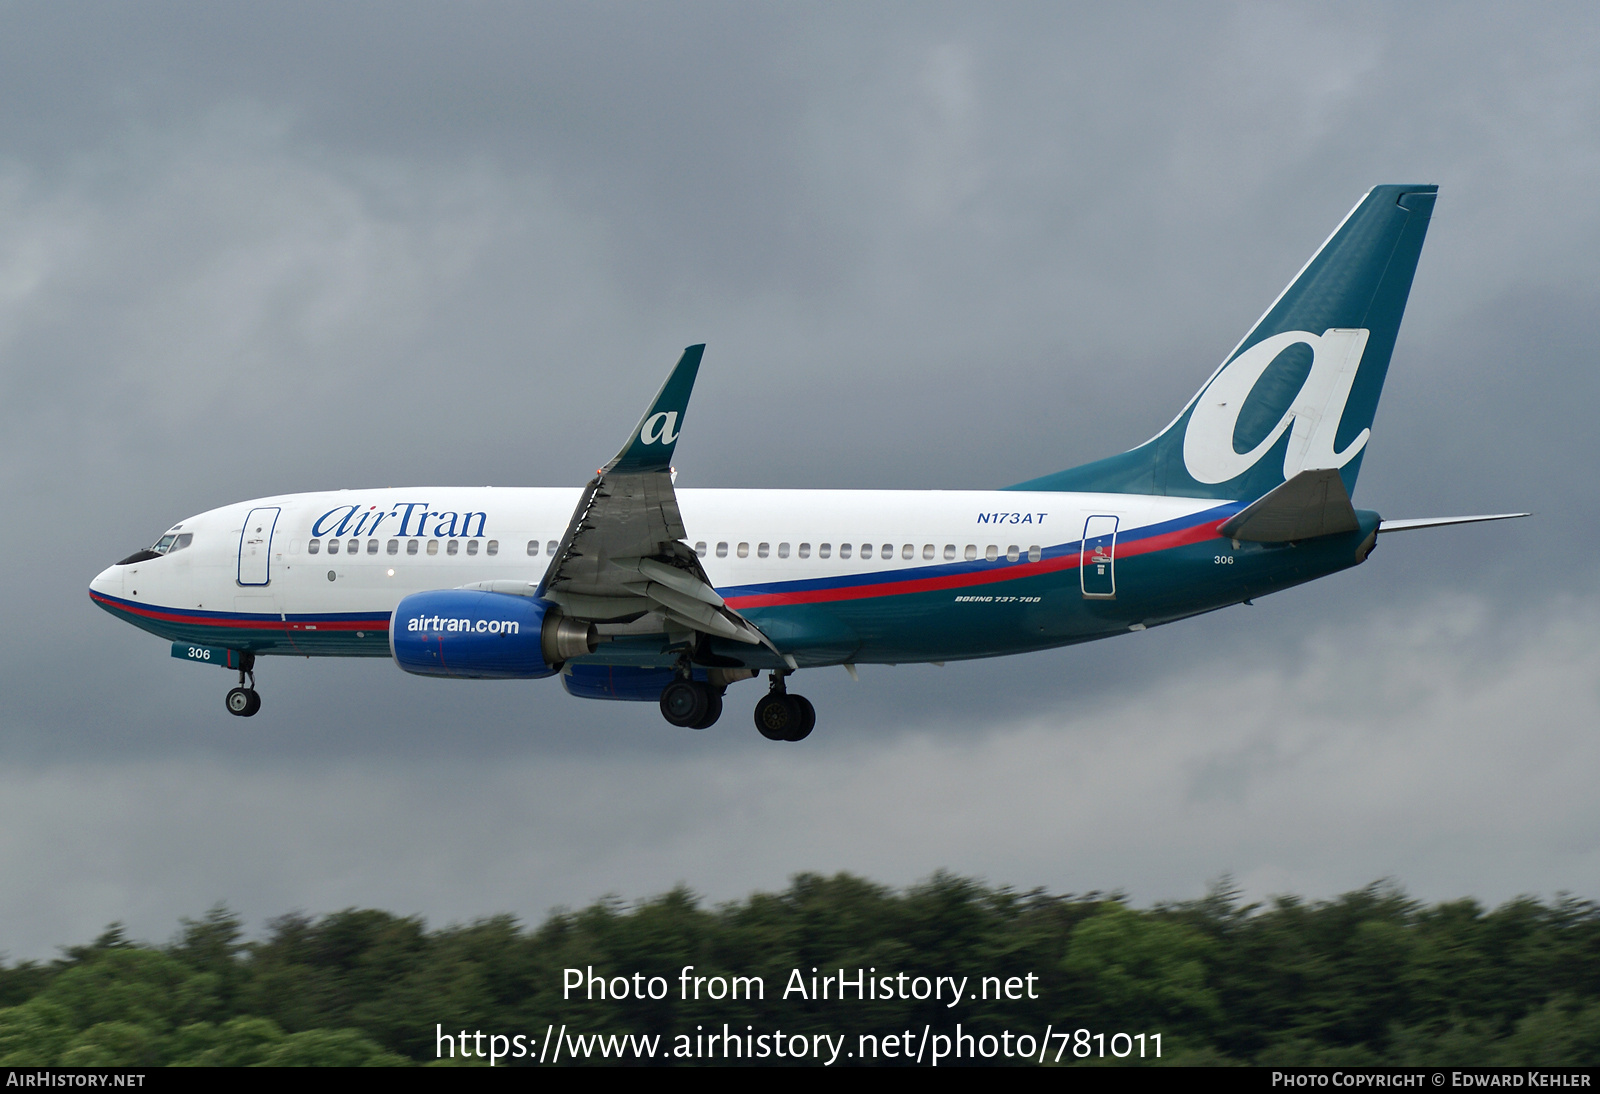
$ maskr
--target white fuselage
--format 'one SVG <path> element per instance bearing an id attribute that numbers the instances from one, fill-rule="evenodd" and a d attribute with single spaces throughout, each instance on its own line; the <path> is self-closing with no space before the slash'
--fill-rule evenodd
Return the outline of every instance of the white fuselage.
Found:
<path id="1" fill-rule="evenodd" d="M 386 615 L 408 594 L 487 581 L 539 582 L 580 498 L 578 488 L 483 488 L 347 490 L 274 496 L 226 506 L 188 518 L 172 529 L 194 537 L 183 549 L 135 564 L 108 568 L 90 585 L 93 591 L 154 608 L 268 615 L 331 613 Z M 951 561 L 1028 559 L 1031 552 L 1079 540 L 1090 515 L 1116 515 L 1122 535 L 1216 507 L 1214 500 L 1122 494 L 1039 493 L 1008 491 L 742 490 L 684 489 L 676 493 L 688 537 L 714 586 L 725 593 L 773 584 L 922 569 Z M 248 513 L 279 509 L 265 543 L 266 566 L 241 578 L 241 552 Z"/>

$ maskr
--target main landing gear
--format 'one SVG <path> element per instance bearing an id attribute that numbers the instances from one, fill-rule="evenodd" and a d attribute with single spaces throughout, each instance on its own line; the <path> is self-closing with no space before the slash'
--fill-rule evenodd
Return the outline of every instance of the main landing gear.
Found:
<path id="1" fill-rule="evenodd" d="M 239 673 L 239 685 L 228 692 L 225 698 L 225 705 L 229 713 L 235 716 L 246 717 L 254 716 L 261 708 L 261 699 L 256 689 L 253 671 L 254 657 L 253 653 L 245 652 L 241 657 Z M 248 686 L 245 685 L 248 676 Z"/>
<path id="2" fill-rule="evenodd" d="M 661 693 L 660 710 L 670 724 L 699 730 L 708 728 L 719 719 L 723 708 L 723 688 L 689 678 L 680 677 L 666 686 Z"/>
<path id="3" fill-rule="evenodd" d="M 787 693 L 785 682 L 786 672 L 773 672 L 769 692 L 757 703 L 754 713 L 755 724 L 762 736 L 770 740 L 797 742 L 806 738 L 814 727 L 816 718 L 814 706 L 801 695 Z"/>
<path id="4" fill-rule="evenodd" d="M 723 696 L 729 681 L 754 677 L 754 670 L 738 670 L 735 674 L 717 667 L 708 671 L 709 681 L 693 680 L 687 663 L 679 667 L 679 675 L 662 690 L 659 701 L 662 714 L 670 724 L 699 730 L 708 728 L 718 720 L 723 710 Z M 790 671 L 780 670 L 771 674 L 769 691 L 755 706 L 754 719 L 759 732 L 768 740 L 797 742 L 806 738 L 815 726 L 816 717 L 813 705 L 803 696 L 788 693 L 784 682 Z"/>

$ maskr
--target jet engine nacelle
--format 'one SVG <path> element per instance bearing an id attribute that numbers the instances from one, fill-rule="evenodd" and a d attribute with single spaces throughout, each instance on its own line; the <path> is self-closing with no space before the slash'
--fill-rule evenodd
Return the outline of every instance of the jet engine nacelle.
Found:
<path id="1" fill-rule="evenodd" d="M 596 642 L 594 626 L 566 618 L 557 605 L 541 599 L 487 591 L 458 589 L 429 591 L 404 597 L 391 616 L 389 633 L 392 656 L 401 668 L 413 674 L 462 678 L 538 678 L 555 674 L 566 659 L 593 652 Z"/>

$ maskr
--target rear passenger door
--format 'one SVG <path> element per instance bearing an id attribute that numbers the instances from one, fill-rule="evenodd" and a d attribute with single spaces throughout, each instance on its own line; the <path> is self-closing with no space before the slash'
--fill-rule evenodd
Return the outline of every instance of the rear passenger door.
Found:
<path id="1" fill-rule="evenodd" d="M 1081 546 L 1080 575 L 1082 596 L 1092 599 L 1114 599 L 1116 591 L 1115 578 L 1115 557 L 1118 517 L 1111 515 L 1090 515 L 1086 521 Z"/>

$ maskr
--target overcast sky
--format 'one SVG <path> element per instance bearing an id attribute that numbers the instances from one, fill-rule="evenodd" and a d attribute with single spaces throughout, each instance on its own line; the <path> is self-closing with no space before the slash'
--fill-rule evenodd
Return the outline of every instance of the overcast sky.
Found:
<path id="1" fill-rule="evenodd" d="M 1389 876 L 1423 899 L 1599 893 L 1600 584 L 1596 579 L 1600 308 L 1600 18 L 1589 5 L 1206 5 L 0 4 L 0 497 L 8 514 L 0 723 L 0 953 L 41 958 L 118 920 L 149 940 L 222 900 L 250 920 L 366 904 L 446 922 L 689 886 L 712 900 L 783 885 L 792 872 L 850 870 L 902 885 L 942 867 L 1020 888 L 1125 890 L 1138 903 L 1195 897 L 1226 872 L 1250 893 L 1325 897 Z M 579 485 L 612 453 L 685 344 L 709 344 L 677 459 L 680 486 L 991 488 L 1129 448 L 1164 426 L 1366 188 L 1388 182 L 1440 184 L 1439 199 L 1355 500 L 1392 518 L 1533 508 L 1528 522 L 1385 537 L 1367 565 L 1312 586 L 1138 636 L 996 662 L 803 673 L 820 725 L 803 746 L 765 743 L 748 720 L 758 686 L 738 686 L 713 731 L 672 730 L 650 705 L 580 703 L 551 681 L 469 685 L 409 678 L 384 661 L 264 661 L 260 717 L 226 716 L 226 674 L 169 659 L 166 643 L 100 613 L 85 595 L 92 575 L 191 513 L 266 493 L 397 484 Z"/>

